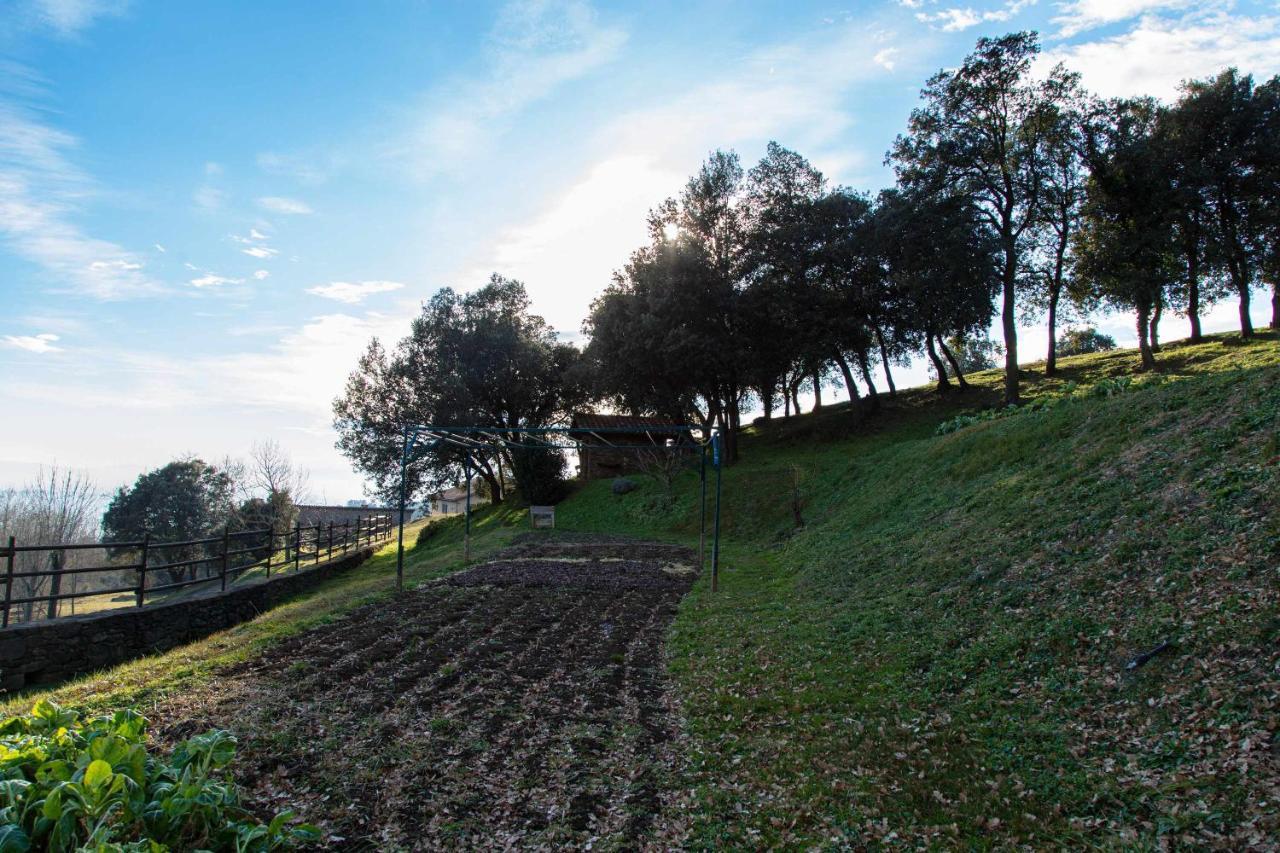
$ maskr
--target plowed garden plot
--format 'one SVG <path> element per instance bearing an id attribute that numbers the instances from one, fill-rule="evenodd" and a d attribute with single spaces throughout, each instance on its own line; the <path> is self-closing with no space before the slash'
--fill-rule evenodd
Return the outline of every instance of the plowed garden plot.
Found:
<path id="1" fill-rule="evenodd" d="M 237 772 L 265 813 L 288 805 L 329 833 L 329 845 L 346 849 L 405 849 L 593 846 L 630 847 L 642 844 L 661 808 L 669 782 L 677 726 L 664 679 L 661 641 L 681 596 L 692 583 L 692 571 L 666 560 L 531 559 L 523 548 L 520 557 L 484 564 L 290 639 L 228 674 L 213 706 L 160 709 L 171 738 L 214 725 L 234 730 L 242 742 Z"/>

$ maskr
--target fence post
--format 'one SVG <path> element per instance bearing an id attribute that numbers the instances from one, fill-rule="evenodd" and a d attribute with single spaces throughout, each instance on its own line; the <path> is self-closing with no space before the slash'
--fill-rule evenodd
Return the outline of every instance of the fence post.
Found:
<path id="1" fill-rule="evenodd" d="M 266 530 L 267 538 L 267 544 L 266 548 L 267 552 L 265 568 L 265 577 L 269 579 L 275 543 L 274 522 L 273 519 L 272 526 Z"/>
<path id="2" fill-rule="evenodd" d="M 319 521 L 315 527 L 314 554 L 314 565 L 318 565 L 320 561 L 320 546 L 322 526 Z"/>
<path id="3" fill-rule="evenodd" d="M 331 519 L 328 525 L 328 550 L 327 557 L 328 561 L 332 561 L 333 557 L 334 543 L 334 539 L 333 532 L 334 524 Z"/>
<path id="4" fill-rule="evenodd" d="M 138 571 L 138 586 L 136 594 L 136 606 L 140 607 L 143 606 L 145 598 L 146 577 L 149 555 L 149 543 L 150 535 L 148 531 L 144 536 Z"/>
<path id="5" fill-rule="evenodd" d="M 224 524 L 224 531 L 220 578 L 222 591 L 226 590 L 229 559 L 229 527 Z"/>
<path id="6" fill-rule="evenodd" d="M 50 589 L 47 604 L 47 612 L 46 619 L 51 620 L 56 619 L 58 614 L 58 601 L 61 590 L 61 573 L 65 563 L 65 552 L 60 550 L 51 550 L 49 560 L 51 574 L 50 579 Z"/>
<path id="7" fill-rule="evenodd" d="M 293 555 L 294 559 L 294 568 L 295 574 L 299 569 L 300 564 L 301 532 L 300 522 L 295 523 L 294 551 Z"/>
<path id="8" fill-rule="evenodd" d="M 16 539 L 13 535 L 8 538 L 8 545 L 6 559 L 6 584 L 3 614 L 3 627 L 7 628 L 9 624 L 15 558 L 16 552 Z"/>
<path id="9" fill-rule="evenodd" d="M 356 520 L 353 544 L 353 546 L 357 551 L 360 547 L 360 526 L 361 518 L 357 516 Z"/>

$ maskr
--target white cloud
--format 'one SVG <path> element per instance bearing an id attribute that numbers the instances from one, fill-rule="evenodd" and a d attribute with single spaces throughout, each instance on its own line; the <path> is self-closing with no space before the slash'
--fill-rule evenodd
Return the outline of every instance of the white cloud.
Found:
<path id="1" fill-rule="evenodd" d="M 252 274 L 254 279 L 259 281 L 264 280 L 268 278 L 270 274 L 267 270 L 263 270 L 259 269 L 261 270 L 257 270 Z"/>
<path id="2" fill-rule="evenodd" d="M 316 185 L 324 183 L 339 163 L 332 157 L 309 157 L 297 155 L 289 155 L 272 152 L 263 152 L 256 157 L 260 169 L 269 174 L 288 177 L 306 185 Z"/>
<path id="3" fill-rule="evenodd" d="M 267 239 L 267 236 L 259 231 L 255 228 L 250 228 L 249 238 L 253 240 L 262 241 Z"/>
<path id="4" fill-rule="evenodd" d="M 627 39 L 627 33 L 618 27 L 602 24 L 588 3 L 577 0 L 514 0 L 503 7 L 486 41 L 486 70 L 478 79 L 450 81 L 428 96 L 424 109 L 426 117 L 392 153 L 411 160 L 418 175 L 429 176 L 454 169 L 462 162 L 478 161 L 491 152 L 508 121 L 528 106 L 543 99 L 565 83 L 584 76 L 617 57 Z"/>
<path id="5" fill-rule="evenodd" d="M 1280 16 L 1234 16 L 1219 11 L 1170 19 L 1150 14 L 1126 32 L 1107 38 L 1046 51 L 1037 64 L 1041 71 L 1060 61 L 1081 74 L 1084 85 L 1103 97 L 1151 95 L 1165 99 L 1176 98 L 1181 81 L 1213 75 L 1227 66 L 1236 66 L 1243 72 L 1267 77 L 1280 70 Z"/>
<path id="6" fill-rule="evenodd" d="M 162 245 L 158 243 L 154 243 L 154 248 L 161 253 L 166 253 L 167 249 Z"/>
<path id="7" fill-rule="evenodd" d="M 881 50 L 874 55 L 873 61 L 887 70 L 893 71 L 896 63 L 895 57 L 901 52 L 896 48 L 890 47 Z"/>
<path id="8" fill-rule="evenodd" d="M 646 212 L 667 196 L 675 194 L 711 149 L 734 147 L 744 154 L 744 167 L 752 166 L 748 149 L 761 150 L 769 139 L 779 139 L 810 157 L 835 180 L 861 184 L 859 171 L 879 166 L 879 152 L 866 157 L 849 150 L 844 134 L 853 120 L 847 101 L 850 91 L 888 73 L 865 47 L 870 34 L 885 33 L 879 21 L 857 20 L 845 26 L 833 26 L 801 39 L 757 51 L 722 74 L 675 94 L 656 92 L 653 99 L 603 124 L 590 144 L 598 156 L 567 189 L 549 200 L 541 211 L 525 221 L 498 231 L 494 239 L 471 254 L 448 278 L 466 287 L 478 286 L 494 271 L 525 281 L 536 309 L 558 329 L 577 328 L 592 298 L 609 282 L 612 274 L 646 238 Z M 926 32 L 913 34 L 921 51 L 936 37 Z"/>
<path id="9" fill-rule="evenodd" d="M 231 284 L 239 284 L 243 283 L 243 279 L 238 279 L 221 276 L 212 273 L 208 273 L 200 277 L 191 280 L 190 284 L 198 288 L 215 287 Z"/>
<path id="10" fill-rule="evenodd" d="M 221 208 L 226 198 L 226 193 L 220 189 L 207 185 L 202 185 L 193 192 L 192 199 L 197 208 L 206 211 L 215 211 Z"/>
<path id="11" fill-rule="evenodd" d="M 48 27 L 61 36 L 74 36 L 91 25 L 97 18 L 122 14 L 127 5 L 126 0 L 27 0 L 25 12 L 29 21 Z"/>
<path id="12" fill-rule="evenodd" d="M 291 198 L 271 196 L 273 197 L 259 197 L 256 202 L 264 209 L 274 213 L 286 215 L 302 215 L 314 213 L 312 208 L 304 202 Z"/>
<path id="13" fill-rule="evenodd" d="M 1069 37 L 1093 28 L 1121 22 L 1150 12 L 1187 9 L 1194 5 L 1197 0 L 1073 0 L 1060 5 L 1060 14 L 1051 20 L 1061 28 L 1058 36 Z"/>
<path id="14" fill-rule="evenodd" d="M 73 221 L 85 202 L 95 193 L 92 180 L 70 162 L 65 153 L 77 145 L 74 137 L 36 121 L 25 108 L 0 99 L 0 235 L 16 254 L 43 268 L 56 290 L 74 290 L 99 299 L 113 299 L 159 292 L 161 286 L 141 272 L 142 262 L 131 252 L 114 243 L 88 235 Z"/>
<path id="15" fill-rule="evenodd" d="M 1035 4 L 1037 0 L 1008 0 L 1001 6 L 993 9 L 978 11 L 970 7 L 961 8 L 957 7 L 945 9 L 934 13 L 918 12 L 915 16 L 919 21 L 940 27 L 944 31 L 952 32 L 966 29 L 982 23 L 1009 21 L 1027 7 Z M 920 4 L 903 3 L 910 8 L 918 8 Z"/>
<path id="16" fill-rule="evenodd" d="M 115 271 L 126 272 L 142 269 L 143 265 L 142 263 L 119 259 L 104 261 L 92 261 L 89 266 L 91 270 L 96 272 L 109 271 Z"/>
<path id="17" fill-rule="evenodd" d="M 255 246 L 250 248 L 241 250 L 243 253 L 252 257 L 260 259 L 266 259 L 278 254 L 277 250 L 267 247 Z"/>
<path id="18" fill-rule="evenodd" d="M 345 282 L 337 281 L 307 289 L 308 293 L 348 304 L 358 304 L 371 295 L 397 290 L 405 287 L 403 283 L 388 281 L 377 281 Z"/>
<path id="19" fill-rule="evenodd" d="M 8 335 L 4 336 L 3 341 L 6 346 L 24 350 L 35 353 L 44 353 L 60 351 L 60 347 L 52 345 L 59 340 L 59 335 L 48 333 L 43 333 L 32 336 L 18 336 Z"/>

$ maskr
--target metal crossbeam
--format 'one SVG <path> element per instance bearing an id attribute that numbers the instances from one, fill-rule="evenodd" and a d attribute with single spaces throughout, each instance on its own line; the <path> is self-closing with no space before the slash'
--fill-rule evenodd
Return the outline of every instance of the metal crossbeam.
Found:
<path id="1" fill-rule="evenodd" d="M 403 541 L 407 496 L 406 470 L 413 458 L 415 449 L 428 453 L 445 446 L 462 451 L 467 490 L 465 549 L 469 563 L 470 503 L 471 469 L 480 467 L 473 456 L 516 449 L 541 449 L 567 452 L 606 447 L 610 450 L 651 451 L 655 449 L 697 450 L 701 457 L 701 499 L 699 561 L 703 560 L 707 507 L 706 468 L 709 453 L 716 475 L 716 499 L 712 561 L 712 591 L 717 590 L 720 534 L 721 438 L 718 431 L 705 432 L 701 427 L 674 424 L 637 427 L 588 427 L 554 426 L 543 427 L 451 426 L 408 424 L 403 427 L 403 447 L 400 472 L 400 524 L 397 560 L 397 588 L 402 590 L 404 550 Z M 642 435 L 650 438 L 649 443 L 616 443 L 607 439 L 606 435 Z M 689 441 L 667 446 L 666 441 L 671 436 L 686 437 Z M 701 435 L 694 439 L 695 430 Z M 661 443 L 654 436 L 662 436 Z"/>

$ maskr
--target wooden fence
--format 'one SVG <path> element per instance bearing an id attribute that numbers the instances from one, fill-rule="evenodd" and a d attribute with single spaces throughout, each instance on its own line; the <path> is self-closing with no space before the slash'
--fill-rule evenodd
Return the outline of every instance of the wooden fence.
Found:
<path id="1" fill-rule="evenodd" d="M 12 535 L 0 549 L 4 570 L 4 597 L 0 627 L 8 627 L 13 620 L 27 622 L 75 614 L 77 601 L 83 613 L 125 606 L 142 606 L 150 600 L 169 600 L 199 586 L 201 591 L 226 590 L 227 585 L 258 574 L 268 579 L 273 571 L 294 571 L 342 557 L 348 553 L 389 539 L 395 528 L 390 515 L 375 515 L 340 524 L 300 526 L 281 532 L 265 529 L 232 532 L 226 528 L 221 536 L 176 542 L 155 542 L 148 536 L 140 541 L 127 542 L 20 545 Z M 103 553 L 102 559 L 92 559 L 95 551 Z M 64 612 L 63 603 L 70 603 L 70 613 Z M 84 580 L 90 588 L 80 589 Z"/>

